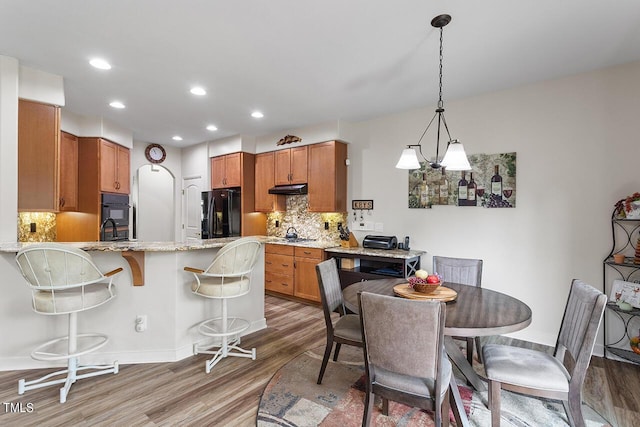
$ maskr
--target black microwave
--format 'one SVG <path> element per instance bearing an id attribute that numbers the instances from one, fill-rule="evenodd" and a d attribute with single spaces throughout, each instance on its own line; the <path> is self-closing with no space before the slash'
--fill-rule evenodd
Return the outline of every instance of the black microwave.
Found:
<path id="1" fill-rule="evenodd" d="M 101 240 L 119 240 L 128 239 L 129 221 L 129 214 L 130 208 L 128 195 L 112 194 L 104 192 L 101 196 Z"/>

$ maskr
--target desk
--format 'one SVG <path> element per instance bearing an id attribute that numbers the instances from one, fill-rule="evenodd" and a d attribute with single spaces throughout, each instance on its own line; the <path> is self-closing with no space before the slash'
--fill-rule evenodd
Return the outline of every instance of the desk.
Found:
<path id="1" fill-rule="evenodd" d="M 531 322 L 531 309 L 524 303 L 517 299 L 497 291 L 471 286 L 453 283 L 445 283 L 445 286 L 454 290 L 458 293 L 457 300 L 446 304 L 446 318 L 444 330 L 445 338 L 445 348 L 450 359 L 477 390 L 485 390 L 486 386 L 482 380 L 475 372 L 451 337 L 465 337 L 499 335 L 516 331 L 526 328 Z M 363 291 L 385 295 L 394 295 L 393 287 L 398 284 L 406 283 L 406 279 L 380 279 L 354 283 L 343 290 L 343 297 L 346 308 L 356 313 L 358 312 L 357 293 Z"/>

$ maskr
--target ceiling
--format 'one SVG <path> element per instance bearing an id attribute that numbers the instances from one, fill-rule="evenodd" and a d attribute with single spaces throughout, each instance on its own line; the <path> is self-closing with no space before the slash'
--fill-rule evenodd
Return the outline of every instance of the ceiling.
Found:
<path id="1" fill-rule="evenodd" d="M 640 60 L 640 3 L 636 0 L 485 0 L 481 1 L 455 0 L 324 0 L 320 1 L 288 0 L 118 0 L 100 1 L 0 0 L 0 54 L 18 59 L 20 64 L 64 77 L 66 110 L 86 116 L 103 117 L 133 132 L 134 139 L 182 147 L 237 134 L 260 135 L 336 120 L 357 121 L 426 106 L 435 106 L 438 94 L 438 30 L 430 27 L 431 18 L 444 12 L 453 16 L 444 33 L 444 101 L 452 100 L 633 61 Z M 112 70 L 94 70 L 87 62 L 95 56 L 110 61 Z M 208 93 L 200 98 L 188 93 L 192 85 L 204 86 Z M 126 109 L 116 110 L 107 105 L 116 98 L 126 104 Z M 249 116 L 255 109 L 265 113 L 261 120 Z M 215 133 L 204 129 L 210 123 L 219 127 Z M 183 136 L 179 143 L 170 139 L 175 135 Z"/>

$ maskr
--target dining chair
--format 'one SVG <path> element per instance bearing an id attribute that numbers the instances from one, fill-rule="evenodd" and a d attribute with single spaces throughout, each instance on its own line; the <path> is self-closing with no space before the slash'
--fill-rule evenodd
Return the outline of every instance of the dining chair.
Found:
<path id="1" fill-rule="evenodd" d="M 220 300 L 220 316 L 205 320 L 199 324 L 198 331 L 206 337 L 214 338 L 215 342 L 196 343 L 193 347 L 194 354 L 210 354 L 214 356 L 205 363 L 205 372 L 210 373 L 211 369 L 222 359 L 231 356 L 256 359 L 256 348 L 244 349 L 239 346 L 241 341 L 240 334 L 250 327 L 250 321 L 237 317 L 232 317 L 228 315 L 227 301 L 232 298 L 238 298 L 248 294 L 250 290 L 251 274 L 257 262 L 261 244 L 255 237 L 244 237 L 226 244 L 217 252 L 209 266 L 204 270 L 191 267 L 184 267 L 185 271 L 193 273 L 195 279 L 190 287 L 194 294 L 206 298 Z"/>
<path id="2" fill-rule="evenodd" d="M 471 259 L 433 256 L 433 272 L 439 274 L 444 282 L 449 282 L 458 283 L 471 286 L 481 287 L 483 261 L 479 259 Z M 474 342 L 479 359 L 482 363 L 481 344 L 479 337 L 453 337 L 453 338 L 466 341 L 466 347 L 467 359 L 470 365 L 473 365 Z"/>
<path id="3" fill-rule="evenodd" d="M 562 401 L 571 426 L 585 426 L 582 411 L 582 389 L 607 299 L 606 295 L 581 281 L 574 278 L 571 286 L 553 356 L 545 352 L 504 345 L 488 344 L 483 347 L 484 365 L 489 387 L 488 396 L 492 427 L 500 426 L 501 389 L 538 397 Z"/>
<path id="4" fill-rule="evenodd" d="M 435 426 L 449 425 L 450 389 L 452 378 L 452 366 L 444 349 L 444 328 L 446 312 L 445 303 L 437 301 L 419 301 L 375 294 L 362 291 L 358 296 L 358 300 L 364 346 L 366 377 L 365 407 L 362 426 L 370 426 L 375 396 L 382 397 L 382 414 L 388 415 L 389 400 L 406 404 L 410 406 L 434 411 Z"/>
<path id="5" fill-rule="evenodd" d="M 326 327 L 326 345 L 319 375 L 317 380 L 317 384 L 321 384 L 328 362 L 333 345 L 335 343 L 335 348 L 333 360 L 337 361 L 341 345 L 345 344 L 358 347 L 363 347 L 359 316 L 356 314 L 347 314 L 344 305 L 341 286 L 336 261 L 333 257 L 316 265 L 316 270 L 320 291 Z M 332 313 L 337 311 L 340 316 L 334 324 L 332 317 Z"/>
<path id="6" fill-rule="evenodd" d="M 112 282 L 113 276 L 124 269 L 120 268 L 104 273 L 97 267 L 88 253 L 71 245 L 55 243 L 37 243 L 25 247 L 16 254 L 16 261 L 22 274 L 32 292 L 32 307 L 35 312 L 48 316 L 49 320 L 40 327 L 44 330 L 55 330 L 55 316 L 68 315 L 68 334 L 40 345 L 32 351 L 31 357 L 36 360 L 56 363 L 63 360 L 67 360 L 67 368 L 46 375 L 38 379 L 28 381 L 20 379 L 18 385 L 18 394 L 22 395 L 26 391 L 57 384 L 64 384 L 59 390 L 59 402 L 65 403 L 71 387 L 77 380 L 107 374 L 117 374 L 119 370 L 118 362 L 100 365 L 81 365 L 79 358 L 106 345 L 108 341 L 107 335 L 96 333 L 78 333 L 78 313 L 97 308 L 115 298 L 115 287 Z"/>

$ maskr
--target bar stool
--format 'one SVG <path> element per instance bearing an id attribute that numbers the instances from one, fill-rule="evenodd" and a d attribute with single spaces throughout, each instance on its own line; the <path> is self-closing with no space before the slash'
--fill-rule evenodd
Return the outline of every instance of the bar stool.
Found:
<path id="1" fill-rule="evenodd" d="M 60 390 L 60 403 L 64 403 L 71 387 L 77 380 L 110 373 L 118 374 L 118 361 L 110 365 L 80 365 L 78 358 L 83 355 L 98 350 L 108 342 L 108 336 L 101 334 L 91 333 L 77 334 L 77 316 L 79 312 L 95 308 L 115 298 L 115 288 L 112 283 L 113 275 L 123 270 L 119 268 L 103 274 L 93 262 L 89 254 L 72 246 L 54 243 L 31 244 L 17 253 L 16 261 L 32 292 L 32 306 L 35 312 L 45 315 L 57 315 L 68 314 L 68 335 L 46 342 L 32 351 L 31 356 L 34 360 L 49 361 L 67 360 L 67 369 L 54 372 L 32 381 L 20 379 L 18 385 L 18 394 L 22 395 L 26 391 L 57 384 L 65 384 Z M 92 370 L 79 375 L 78 371 Z M 63 378 L 51 379 L 64 374 Z"/>
<path id="2" fill-rule="evenodd" d="M 245 237 L 227 244 L 219 250 L 209 267 L 205 270 L 184 266 L 184 270 L 194 274 L 195 280 L 191 287 L 192 293 L 206 298 L 217 299 L 221 301 L 221 316 L 206 320 L 199 324 L 198 330 L 203 336 L 219 339 L 221 343 L 194 344 L 194 354 L 210 354 L 214 355 L 212 359 L 206 361 L 205 366 L 206 373 L 210 373 L 211 369 L 221 360 L 229 356 L 242 357 L 256 359 L 256 349 L 247 350 L 239 347 L 241 339 L 240 334 L 249 328 L 250 322 L 245 319 L 234 317 L 228 317 L 227 300 L 231 298 L 237 298 L 248 294 L 250 290 L 250 275 L 257 261 L 261 244 L 257 239 L 250 237 Z"/>

